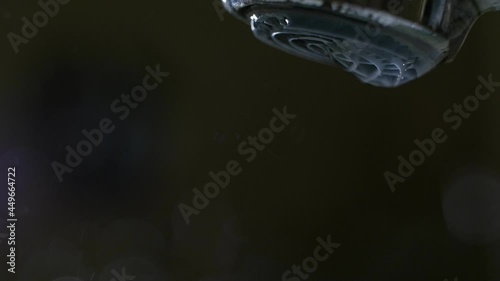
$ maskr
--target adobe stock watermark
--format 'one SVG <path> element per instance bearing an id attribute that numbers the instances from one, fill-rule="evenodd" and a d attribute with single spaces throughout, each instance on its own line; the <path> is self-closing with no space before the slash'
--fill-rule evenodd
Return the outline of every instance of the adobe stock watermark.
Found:
<path id="1" fill-rule="evenodd" d="M 367 47 L 370 46 L 370 41 L 381 33 L 382 24 L 373 18 L 366 23 L 363 30 L 356 26 L 354 27 L 356 34 L 353 41 L 345 40 L 340 43 L 344 48 L 348 49 L 352 49 L 352 47 L 358 48 L 358 51 Z M 390 14 L 396 16 L 400 14 L 404 9 L 403 2 L 407 0 L 389 0 L 387 3 L 387 9 Z M 332 9 L 334 10 L 338 9 L 340 4 L 336 3 L 332 3 Z M 409 3 L 413 0 L 408 0 Z"/>
<path id="2" fill-rule="evenodd" d="M 385 170 L 384 177 L 391 191 L 395 193 L 395 184 L 402 183 L 415 172 L 415 168 L 422 165 L 428 157 L 432 156 L 435 152 L 438 144 L 442 144 L 449 138 L 445 130 L 439 127 L 432 130 L 430 137 L 422 140 L 415 139 L 414 143 L 417 148 L 410 152 L 406 159 L 402 154 L 396 158 L 399 162 L 397 174 Z M 469 95 L 459 104 L 454 103 L 453 107 L 445 111 L 442 116 L 444 122 L 450 125 L 453 131 L 458 130 L 462 125 L 464 119 L 470 118 L 471 114 L 478 110 L 481 101 L 484 101 L 491 97 L 491 94 L 495 92 L 496 88 L 500 87 L 500 82 L 494 81 L 491 73 L 487 79 L 481 76 L 478 77 L 479 83 L 475 89 L 474 95 Z"/>
<path id="3" fill-rule="evenodd" d="M 339 248 L 342 245 L 339 243 L 333 243 L 331 240 L 331 235 L 328 235 L 326 241 L 322 237 L 317 237 L 316 241 L 320 244 L 313 250 L 313 255 L 302 260 L 301 265 L 293 265 L 290 270 L 285 271 L 282 275 L 282 281 L 293 281 L 308 280 L 313 273 L 318 269 L 319 263 L 325 261 L 333 254 L 334 250 Z"/>
<path id="4" fill-rule="evenodd" d="M 192 201 L 193 207 L 181 202 L 178 207 L 181 214 L 186 224 L 190 225 L 190 217 L 193 215 L 199 215 L 201 210 L 204 210 L 209 204 L 211 199 L 216 198 L 220 193 L 221 189 L 225 189 L 229 184 L 232 178 L 240 174 L 243 170 L 238 160 L 229 160 L 226 164 L 224 169 L 216 173 L 211 170 L 208 174 L 211 181 L 204 185 L 203 192 L 197 188 L 192 189 L 194 195 Z M 256 136 L 249 136 L 246 141 L 241 142 L 238 146 L 237 150 L 240 156 L 244 156 L 247 163 L 251 163 L 256 159 L 258 152 L 262 152 L 274 139 L 275 135 L 283 131 L 297 115 L 288 113 L 285 105 L 281 111 L 275 108 L 271 111 L 275 114 L 269 121 L 268 127 L 261 129 Z"/>
<path id="5" fill-rule="evenodd" d="M 109 281 L 129 281 L 134 280 L 136 276 L 128 275 L 126 273 L 126 269 L 124 268 L 121 269 L 121 274 L 114 269 L 111 272 L 114 277 Z"/>
<path id="6" fill-rule="evenodd" d="M 111 274 L 114 276 L 108 281 L 131 281 L 135 279 L 137 277 L 126 273 L 126 268 L 124 267 L 122 268 L 121 269 L 121 273 L 114 269 L 111 270 Z M 69 277 L 60 277 L 56 279 L 53 279 L 53 281 L 71 281 L 80 280 L 79 278 Z M 92 280 L 93 278 L 93 274 L 91 279 Z"/>
<path id="7" fill-rule="evenodd" d="M 83 129 L 81 134 L 86 138 L 76 144 L 76 150 L 68 144 L 65 148 L 67 153 L 65 159 L 65 165 L 54 160 L 51 165 L 60 183 L 63 182 L 63 175 L 66 173 L 72 173 L 74 169 L 82 163 L 84 157 L 88 156 L 92 153 L 94 148 L 99 146 L 103 142 L 105 135 L 113 132 L 116 127 L 111 119 L 107 118 L 102 118 L 98 124 L 98 128 L 89 130 Z M 145 69 L 147 73 L 142 80 L 142 85 L 137 86 L 132 89 L 130 94 L 121 94 L 120 98 L 113 101 L 110 105 L 110 109 L 112 113 L 118 114 L 118 119 L 122 121 L 126 119 L 130 114 L 131 110 L 136 109 L 140 103 L 144 101 L 147 97 L 149 92 L 155 90 L 170 74 L 166 72 L 162 72 L 158 63 L 155 68 L 148 66 Z"/>
<path id="8" fill-rule="evenodd" d="M 22 44 L 28 44 L 30 39 L 32 39 L 38 34 L 39 28 L 45 27 L 48 23 L 50 18 L 54 18 L 58 14 L 60 10 L 60 5 L 64 5 L 68 4 L 72 0 L 41 0 L 37 2 L 41 9 L 33 14 L 31 22 L 26 16 L 21 18 L 23 25 L 21 28 L 21 32 L 22 36 L 17 34 L 13 32 L 8 33 L 7 37 L 16 55 L 19 53 L 19 46 Z"/>

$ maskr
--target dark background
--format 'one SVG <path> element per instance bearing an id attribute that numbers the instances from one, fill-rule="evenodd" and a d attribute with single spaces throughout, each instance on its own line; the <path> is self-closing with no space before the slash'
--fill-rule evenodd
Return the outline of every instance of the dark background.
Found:
<path id="1" fill-rule="evenodd" d="M 311 275 L 310 280 L 431 280 L 500 280 L 498 236 L 500 187 L 498 173 L 500 166 L 498 96 L 494 94 L 454 132 L 441 118 L 446 110 L 474 92 L 480 75 L 500 80 L 500 40 L 497 29 L 500 19 L 495 13 L 479 19 L 454 63 L 441 66 L 419 80 L 395 89 L 377 88 L 359 83 L 355 78 L 341 70 L 302 60 L 265 46 L 253 38 L 247 26 L 226 13 L 222 22 L 210 1 L 71 1 L 15 55 L 6 35 L 10 32 L 20 33 L 22 16 L 30 17 L 40 9 L 35 1 L 4 1 L 0 8 L 0 54 L 0 163 L 7 178 L 6 167 L 16 166 L 17 273 L 0 280 L 59 281 L 109 281 L 111 270 L 124 268 L 138 280 L 281 280 L 282 273 L 312 254 L 317 237 L 330 237 L 342 246 Z M 80 130 L 97 128 L 101 118 L 118 119 L 108 108 L 111 102 L 141 82 L 147 65 L 159 65 L 171 75 L 123 121 L 115 121 L 116 129 L 61 183 L 57 181 L 50 163 L 64 161 L 66 144 L 74 147 L 83 138 Z M 186 227 L 178 210 L 179 202 L 190 203 L 193 187 L 201 188 L 210 180 L 208 172 L 222 170 L 229 159 L 241 160 L 243 171 Z M 449 137 L 405 182 L 398 185 L 392 194 L 382 173 L 397 170 L 398 154 L 406 157 L 415 147 L 413 140 L 428 138 L 435 127 L 444 127 Z M 245 163 L 237 151 L 238 143 L 267 126 L 273 109 L 285 107 L 298 116 L 252 163 Z M 5 231 L 7 185 L 1 197 L 1 233 Z M 7 260 L 6 239 L 0 239 L 1 261 Z M 7 265 L 2 261 L 2 275 L 7 272 Z"/>

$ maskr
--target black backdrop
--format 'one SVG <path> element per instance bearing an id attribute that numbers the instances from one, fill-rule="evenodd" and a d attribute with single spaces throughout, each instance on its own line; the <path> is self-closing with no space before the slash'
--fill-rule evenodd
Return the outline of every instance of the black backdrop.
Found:
<path id="1" fill-rule="evenodd" d="M 23 16 L 30 17 L 41 8 L 35 1 L 3 1 L 0 7 L 1 52 L 0 83 L 0 163 L 7 182 L 7 167 L 16 166 L 16 274 L 8 273 L 8 239 L 1 235 L 2 280 L 57 281 L 119 280 L 116 274 L 126 274 L 135 280 L 282 280 L 282 274 L 312 255 L 320 237 L 341 245 L 307 278 L 316 281 L 351 280 L 500 280 L 498 240 L 500 151 L 498 147 L 500 116 L 496 109 L 500 104 L 498 90 L 454 131 L 442 116 L 445 111 L 474 93 L 480 75 L 500 79 L 499 39 L 497 29 L 500 19 L 493 14 L 479 20 L 455 62 L 439 68 L 415 82 L 396 89 L 383 89 L 360 84 L 350 75 L 333 68 L 305 61 L 265 46 L 254 39 L 246 26 L 225 13 L 222 22 L 211 1 L 70 1 L 15 54 L 7 36 L 8 32 L 20 33 Z M 417 148 L 413 140 L 429 138 L 434 128 L 444 128 L 448 137 L 403 183 L 397 183 L 392 193 L 383 175 L 387 171 L 397 173 L 399 155 L 406 157 Z M 179 209 L 180 202 L 193 207 L 193 187 L 201 190 L 211 179 L 208 173 L 222 171 L 230 160 L 237 160 L 243 170 L 186 225 Z M 54 161 L 64 164 L 67 150 L 86 138 L 80 131 L 96 129 L 103 118 L 109 118 L 115 127 L 87 157 L 60 181 L 53 170 Z M 147 66 L 156 67 L 170 74 L 122 121 L 109 105 L 143 81 Z M 274 109 L 297 115 L 250 163 L 238 150 L 239 144 L 269 125 Z M 7 184 L 0 192 L 2 216 L 0 233 L 8 234 Z"/>

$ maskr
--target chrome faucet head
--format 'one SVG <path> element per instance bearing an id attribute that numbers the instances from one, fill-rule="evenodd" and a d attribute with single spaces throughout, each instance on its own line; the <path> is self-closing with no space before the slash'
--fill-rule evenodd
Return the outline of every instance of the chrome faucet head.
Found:
<path id="1" fill-rule="evenodd" d="M 345 1 L 323 0 L 223 0 L 224 7 L 234 15 L 249 24 L 255 37 L 267 44 L 303 58 L 326 64 L 338 66 L 353 74 L 363 82 L 382 87 L 396 87 L 422 76 L 441 63 L 452 61 L 458 52 L 470 29 L 478 17 L 487 11 L 500 9 L 500 0 L 349 0 Z"/>

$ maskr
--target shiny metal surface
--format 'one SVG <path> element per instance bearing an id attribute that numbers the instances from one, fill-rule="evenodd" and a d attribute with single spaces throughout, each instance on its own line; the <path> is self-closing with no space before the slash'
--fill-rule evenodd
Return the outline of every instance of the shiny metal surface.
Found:
<path id="1" fill-rule="evenodd" d="M 397 87 L 424 75 L 441 63 L 452 61 L 460 49 L 470 29 L 479 16 L 489 11 L 496 9 L 498 0 L 492 1 L 453 0 L 437 1 L 416 0 L 410 1 L 389 0 L 371 1 L 291 0 L 223 0 L 225 8 L 237 17 L 249 24 L 255 37 L 267 44 L 297 56 L 321 63 L 338 66 L 353 74 L 363 82 L 382 87 Z"/>

